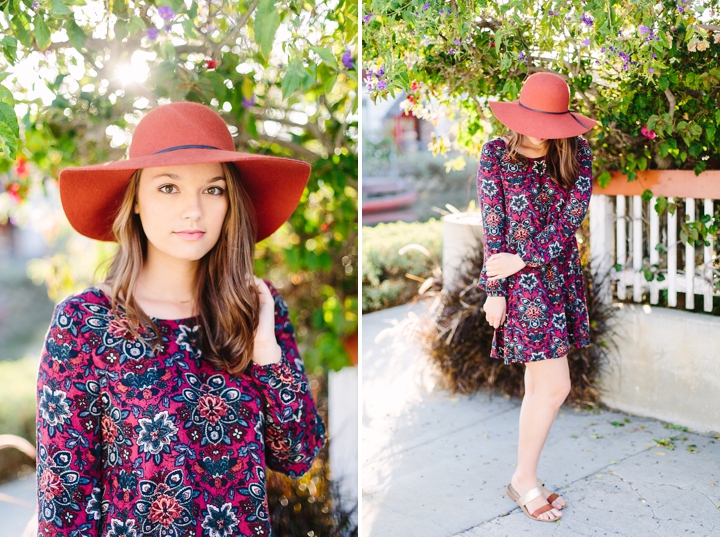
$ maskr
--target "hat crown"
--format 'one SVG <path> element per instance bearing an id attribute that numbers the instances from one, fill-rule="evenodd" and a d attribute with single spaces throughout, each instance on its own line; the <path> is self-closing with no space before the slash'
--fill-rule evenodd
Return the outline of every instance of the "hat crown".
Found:
<path id="1" fill-rule="evenodd" d="M 176 102 L 157 107 L 142 118 L 135 129 L 129 149 L 129 158 L 135 158 L 149 155 L 175 148 L 198 145 L 205 147 L 211 147 L 228 151 L 236 151 L 229 129 L 219 114 L 205 105 L 191 102 Z"/>
<path id="2" fill-rule="evenodd" d="M 552 73 L 546 73 L 535 73 L 527 78 L 521 90 L 519 98 L 520 103 L 525 106 L 537 110 L 551 112 L 567 112 L 569 105 L 569 87 L 563 78 Z"/>

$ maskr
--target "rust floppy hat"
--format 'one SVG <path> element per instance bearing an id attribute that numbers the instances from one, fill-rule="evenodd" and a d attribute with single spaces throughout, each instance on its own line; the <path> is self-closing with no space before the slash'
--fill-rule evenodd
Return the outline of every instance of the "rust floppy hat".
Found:
<path id="1" fill-rule="evenodd" d="M 296 207 L 309 178 L 311 167 L 308 163 L 294 159 L 246 153 L 236 151 L 229 128 L 219 114 L 205 105 L 191 102 L 176 102 L 157 107 L 145 115 L 135 128 L 129 148 L 127 159 L 94 165 L 62 169 L 59 176 L 59 189 L 62 206 L 71 226 L 84 236 L 103 241 L 113 241 L 112 224 L 120 206 L 131 177 L 136 170 L 151 167 L 221 162 L 231 162 L 236 165 L 243 186 L 253 204 L 257 218 L 257 242 L 269 236 L 287 220 Z"/>
<path id="2" fill-rule="evenodd" d="M 518 133 L 537 138 L 556 139 L 573 137 L 588 131 L 596 125 L 597 121 L 577 112 L 568 110 L 570 93 L 569 86 L 561 76 L 547 72 L 538 72 L 532 74 L 525 80 L 518 99 L 510 102 L 489 101 L 489 105 L 493 113 L 502 124 Z"/>

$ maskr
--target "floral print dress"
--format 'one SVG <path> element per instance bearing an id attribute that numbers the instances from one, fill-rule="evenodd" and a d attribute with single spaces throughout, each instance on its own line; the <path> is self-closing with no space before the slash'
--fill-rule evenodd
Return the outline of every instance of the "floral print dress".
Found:
<path id="1" fill-rule="evenodd" d="M 495 330 L 490 357 L 504 360 L 506 364 L 523 363 L 566 356 L 570 345 L 581 347 L 591 344 L 584 282 L 575 235 L 587 212 L 592 191 L 592 156 L 588 141 L 577 135 L 579 172 L 575 185 L 568 192 L 557 185 L 546 172 L 545 157 L 529 158 L 527 166 L 509 161 L 504 139 L 497 137 L 483 144 L 477 179 L 479 204 L 481 208 L 484 234 L 484 261 L 495 253 L 506 252 L 519 255 L 527 266 L 507 278 L 488 281 L 484 265 L 477 285 L 485 290 L 489 296 L 505 296 L 507 305 L 505 322 Z"/>
<path id="2" fill-rule="evenodd" d="M 260 366 L 252 361 L 242 375 L 232 375 L 202 359 L 197 338 L 199 328 L 193 318 L 173 320 L 153 319 L 162 333 L 162 350 L 155 356 L 143 340 L 133 337 L 110 311 L 110 298 L 95 286 L 66 299 L 57 306 L 44 345 L 37 381 L 37 482 L 40 536 L 109 537 L 178 536 L 271 536 L 266 489 L 266 467 L 296 478 L 307 472 L 326 440 L 326 430 L 311 393 L 284 299 L 268 281 L 275 304 L 275 332 L 283 354 L 279 363 Z"/>

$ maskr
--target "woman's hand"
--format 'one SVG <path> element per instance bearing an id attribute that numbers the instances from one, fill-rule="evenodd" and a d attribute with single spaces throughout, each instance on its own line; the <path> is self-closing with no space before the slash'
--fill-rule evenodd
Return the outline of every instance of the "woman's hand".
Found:
<path id="1" fill-rule="evenodd" d="M 488 296 L 483 306 L 483 310 L 486 314 L 486 318 L 489 324 L 491 325 L 496 329 L 505 322 L 506 314 L 506 298 L 501 296 Z"/>
<path id="2" fill-rule="evenodd" d="M 488 282 L 508 277 L 514 274 L 526 266 L 526 264 L 518 254 L 513 254 L 506 252 L 502 252 L 491 255 L 488 259 L 485 264 Z"/>
<path id="3" fill-rule="evenodd" d="M 274 299 L 266 283 L 260 278 L 254 275 L 254 280 L 259 293 L 260 309 L 258 326 L 255 334 L 253 354 L 252 360 L 259 365 L 266 365 L 279 362 L 282 357 L 282 352 L 275 335 L 275 326 Z"/>

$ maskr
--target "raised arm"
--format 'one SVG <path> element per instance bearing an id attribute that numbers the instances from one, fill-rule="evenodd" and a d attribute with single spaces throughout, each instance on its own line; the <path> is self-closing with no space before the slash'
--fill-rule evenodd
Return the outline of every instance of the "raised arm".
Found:
<path id="1" fill-rule="evenodd" d="M 578 147 L 578 158 L 580 166 L 577 179 L 574 186 L 570 189 L 568 198 L 564 205 L 563 209 L 550 216 L 546 227 L 533 238 L 518 246 L 518 253 L 527 266 L 538 267 L 548 263 L 563 251 L 567 242 L 577 231 L 584 219 L 587 212 L 592 191 L 592 154 L 588 142 L 583 138 L 579 136 Z"/>
<path id="2" fill-rule="evenodd" d="M 37 381 L 37 412 L 36 416 L 37 460 L 38 536 L 100 536 L 98 525 L 101 513 L 101 441 L 100 420 L 101 416 L 100 385 L 91 357 L 84 346 L 79 329 L 82 314 L 77 303 L 68 300 L 56 307 L 41 356 Z"/>
<path id="3" fill-rule="evenodd" d="M 319 414 L 310 389 L 303 362 L 300 356 L 295 337 L 294 328 L 290 321 L 286 302 L 275 288 L 265 279 L 275 302 L 275 334 L 282 351 L 282 357 L 280 362 L 261 366 L 253 362 L 250 367 L 250 374 L 265 394 L 265 448 L 267 467 L 293 477 L 300 477 L 308 471 L 317 455 L 327 440 L 325 424 Z"/>
<path id="4" fill-rule="evenodd" d="M 481 210 L 483 226 L 484 260 L 480 278 L 477 285 L 485 290 L 488 296 L 507 296 L 507 283 L 505 278 L 488 281 L 485 263 L 491 255 L 506 251 L 505 234 L 506 219 L 505 210 L 505 202 L 501 171 L 494 148 L 486 142 L 482 147 L 477 179 L 478 197 Z"/>

